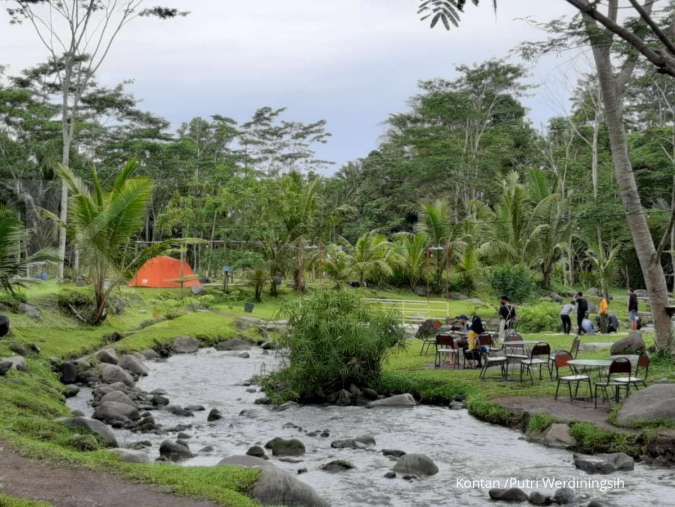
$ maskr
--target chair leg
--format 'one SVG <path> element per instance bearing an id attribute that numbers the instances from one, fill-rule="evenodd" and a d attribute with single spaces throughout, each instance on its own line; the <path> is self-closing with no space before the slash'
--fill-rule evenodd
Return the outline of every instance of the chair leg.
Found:
<path id="1" fill-rule="evenodd" d="M 570 397 L 570 401 L 573 402 L 574 400 L 574 398 L 572 394 L 571 382 L 567 382 Z"/>
<path id="2" fill-rule="evenodd" d="M 557 386 L 556 384 L 556 389 L 554 397 L 554 400 L 557 400 L 559 391 L 560 384 L 561 382 L 559 378 L 558 377 Z"/>
<path id="3" fill-rule="evenodd" d="M 578 392 L 579 388 L 581 382 L 580 381 L 576 381 L 575 389 L 574 393 L 574 397 L 576 400 L 578 396 Z"/>
<path id="4" fill-rule="evenodd" d="M 592 399 L 594 399 L 594 395 L 592 386 L 590 378 L 590 376 L 587 381 L 588 382 L 589 390 L 589 397 Z"/>
<path id="5" fill-rule="evenodd" d="M 597 408 L 598 392 L 598 385 L 596 384 L 594 391 L 594 408 Z"/>

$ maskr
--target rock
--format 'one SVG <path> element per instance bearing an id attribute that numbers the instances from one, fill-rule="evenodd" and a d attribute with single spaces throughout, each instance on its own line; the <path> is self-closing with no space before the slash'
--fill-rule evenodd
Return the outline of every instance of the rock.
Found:
<path id="1" fill-rule="evenodd" d="M 126 449 L 120 448 L 110 449 L 109 452 L 111 452 L 120 458 L 120 460 L 126 463 L 139 464 L 146 464 L 150 463 L 150 458 L 145 452 L 138 450 Z"/>
<path id="2" fill-rule="evenodd" d="M 606 504 L 605 504 L 599 500 L 591 500 L 587 505 L 587 507 L 606 507 Z"/>
<path id="3" fill-rule="evenodd" d="M 154 431 L 158 428 L 154 419 L 151 415 L 145 415 L 137 422 L 135 426 L 132 430 L 138 432 L 149 432 Z"/>
<path id="4" fill-rule="evenodd" d="M 549 298 L 553 301 L 557 303 L 561 303 L 564 301 L 563 297 L 559 294 L 555 292 L 550 292 L 549 294 Z"/>
<path id="5" fill-rule="evenodd" d="M 617 415 L 616 422 L 622 426 L 630 426 L 641 423 L 655 423 L 675 420 L 675 384 L 653 384 L 644 389 L 632 393 L 624 402 Z"/>
<path id="6" fill-rule="evenodd" d="M 185 354 L 194 353 L 198 351 L 201 345 L 200 341 L 193 337 L 187 336 L 177 337 L 173 344 L 173 352 L 180 354 Z"/>
<path id="7" fill-rule="evenodd" d="M 263 448 L 259 446 L 253 446 L 248 449 L 246 455 L 251 456 L 263 459 L 268 459 L 268 457 L 265 452 Z"/>
<path id="8" fill-rule="evenodd" d="M 438 473 L 438 468 L 434 462 L 428 457 L 422 454 L 406 454 L 401 456 L 394 466 L 393 471 L 402 474 L 410 474 L 430 476 Z"/>
<path id="9" fill-rule="evenodd" d="M 450 402 L 449 407 L 452 410 L 461 410 L 466 408 L 466 406 L 464 402 L 458 401 L 454 401 Z"/>
<path id="10" fill-rule="evenodd" d="M 188 440 L 192 438 L 191 435 L 187 434 L 183 432 L 181 432 L 177 435 L 177 439 L 180 440 Z"/>
<path id="11" fill-rule="evenodd" d="M 191 291 L 192 295 L 196 296 L 200 296 L 206 294 L 206 291 L 203 286 L 193 286 L 191 289 Z"/>
<path id="12" fill-rule="evenodd" d="M 351 404 L 352 400 L 352 396 L 350 392 L 347 390 L 343 389 L 339 391 L 338 390 L 337 395 L 335 401 L 336 404 L 342 406 L 346 406 Z"/>
<path id="13" fill-rule="evenodd" d="M 612 453 L 610 454 L 599 454 L 591 456 L 574 454 L 574 463 L 576 467 L 590 474 L 609 474 L 618 471 L 630 471 L 634 469 L 634 459 L 625 453 Z"/>
<path id="14" fill-rule="evenodd" d="M 201 405 L 189 405 L 185 407 L 188 410 L 192 412 L 198 412 L 205 411 L 205 407 Z"/>
<path id="15" fill-rule="evenodd" d="M 101 384 L 96 387 L 94 391 L 94 399 L 98 400 L 107 394 L 115 391 L 119 391 L 128 394 L 131 388 L 125 384 L 121 382 L 116 382 L 111 384 Z"/>
<path id="16" fill-rule="evenodd" d="M 270 449 L 274 456 L 300 456 L 305 454 L 305 446 L 299 439 L 285 439 L 276 437 L 265 444 L 265 448 Z"/>
<path id="17" fill-rule="evenodd" d="M 547 446 L 558 448 L 570 448 L 576 446 L 576 439 L 571 435 L 569 427 L 567 424 L 559 423 L 554 423 L 541 435 L 540 442 Z"/>
<path id="18" fill-rule="evenodd" d="M 170 404 L 170 400 L 164 396 L 157 394 L 153 394 L 151 398 L 150 399 L 150 403 L 155 407 L 164 407 L 169 405 Z"/>
<path id="19" fill-rule="evenodd" d="M 21 356 L 26 357 L 30 354 L 28 348 L 24 345 L 20 343 L 16 342 L 11 342 L 13 343 L 10 343 L 8 348 L 13 352 L 18 355 Z"/>
<path id="20" fill-rule="evenodd" d="M 166 440 L 161 443 L 159 451 L 161 457 L 174 462 L 185 460 L 193 457 L 188 445 L 183 442 L 175 442 L 168 440 Z"/>
<path id="21" fill-rule="evenodd" d="M 265 341 L 260 345 L 261 349 L 266 350 L 275 350 L 279 347 L 278 346 L 277 344 L 271 341 Z"/>
<path id="22" fill-rule="evenodd" d="M 292 408 L 296 408 L 300 406 L 297 402 L 292 401 L 288 401 L 280 405 L 275 408 L 276 411 L 285 411 Z"/>
<path id="23" fill-rule="evenodd" d="M 77 363 L 70 361 L 64 363 L 60 365 L 60 379 L 62 383 L 67 385 L 75 383 L 77 380 Z"/>
<path id="24" fill-rule="evenodd" d="M 238 354 L 238 357 L 241 358 L 246 359 L 250 358 L 250 354 L 247 352 L 242 352 Z"/>
<path id="25" fill-rule="evenodd" d="M 213 422 L 222 419 L 223 416 L 219 410 L 214 408 L 209 413 L 207 417 L 207 421 L 209 422 Z"/>
<path id="26" fill-rule="evenodd" d="M 252 345 L 250 342 L 240 339 L 231 339 L 220 342 L 215 345 L 216 350 L 223 351 L 243 351 L 251 349 Z"/>
<path id="27" fill-rule="evenodd" d="M 391 396 L 378 400 L 373 401 L 367 404 L 368 408 L 381 407 L 412 407 L 416 405 L 416 401 L 412 395 L 408 393 Z"/>
<path id="28" fill-rule="evenodd" d="M 109 402 L 115 402 L 125 404 L 137 408 L 135 403 L 131 399 L 128 395 L 123 392 L 119 391 L 113 391 L 106 394 L 99 399 L 99 404 Z"/>
<path id="29" fill-rule="evenodd" d="M 404 451 L 392 449 L 383 449 L 381 453 L 385 456 L 390 456 L 398 458 L 406 454 Z"/>
<path id="30" fill-rule="evenodd" d="M 297 474 L 300 475 L 308 472 L 308 469 L 305 467 L 304 467 L 297 470 Z"/>
<path id="31" fill-rule="evenodd" d="M 384 477 L 389 479 L 393 479 L 397 477 L 397 474 L 394 472 L 390 471 L 386 473 L 385 472 Z"/>
<path id="32" fill-rule="evenodd" d="M 77 396 L 78 393 L 79 395 L 80 390 L 77 386 L 69 385 L 64 388 L 63 392 L 65 397 L 67 398 L 71 398 Z"/>
<path id="33" fill-rule="evenodd" d="M 560 505 L 573 504 L 575 501 L 575 493 L 573 489 L 569 488 L 561 488 L 556 490 L 553 497 L 554 502 Z"/>
<path id="34" fill-rule="evenodd" d="M 347 461 L 343 460 L 335 460 L 320 466 L 321 470 L 332 473 L 342 472 L 353 469 L 354 465 Z"/>
<path id="35" fill-rule="evenodd" d="M 510 488 L 508 489 L 502 488 L 489 489 L 489 495 L 492 500 L 512 503 L 523 502 L 527 502 L 529 498 L 527 494 L 522 490 L 518 488 Z"/>
<path id="36" fill-rule="evenodd" d="M 172 414 L 181 417 L 193 417 L 194 415 L 191 411 L 185 408 L 178 406 L 174 405 L 170 405 L 166 407 L 166 410 Z"/>
<path id="37" fill-rule="evenodd" d="M 536 491 L 531 492 L 528 499 L 530 504 L 537 505 L 551 505 L 552 501 L 551 497 L 548 496 Z"/>
<path id="38" fill-rule="evenodd" d="M 10 330 L 10 322 L 9 318 L 4 315 L 0 315 L 0 338 L 4 337 L 8 335 Z M 4 309 L 2 305 L 0 303 L 0 309 Z"/>
<path id="39" fill-rule="evenodd" d="M 361 390 L 364 397 L 369 400 L 377 400 L 378 398 L 378 394 L 374 389 L 368 388 L 364 388 Z"/>
<path id="40" fill-rule="evenodd" d="M 104 364 L 99 369 L 99 376 L 102 382 L 109 384 L 120 382 L 130 387 L 134 387 L 134 379 L 130 374 L 120 367 L 116 365 Z"/>
<path id="41" fill-rule="evenodd" d="M 109 401 L 104 403 L 100 403 L 96 408 L 94 412 L 94 418 L 105 422 L 109 424 L 122 423 L 126 423 L 129 421 L 135 421 L 140 418 L 140 414 L 138 410 L 135 406 L 125 403 L 121 403 L 113 401 Z"/>
<path id="42" fill-rule="evenodd" d="M 14 368 L 15 370 L 25 372 L 29 369 L 28 368 L 27 363 L 25 358 L 21 356 L 12 356 L 1 360 L 11 364 L 10 369 Z"/>
<path id="43" fill-rule="evenodd" d="M 222 460 L 218 465 L 225 465 L 248 468 L 256 468 L 261 470 L 261 476 L 251 490 L 251 496 L 264 505 L 289 505 L 305 507 L 326 507 L 330 505 L 318 495 L 311 487 L 300 481 L 294 476 L 289 473 L 262 459 L 249 456 L 232 456 Z"/>
<path id="44" fill-rule="evenodd" d="M 142 354 L 145 359 L 149 361 L 154 361 L 159 360 L 161 356 L 155 351 L 151 349 L 150 349 L 143 351 Z"/>
<path id="45" fill-rule="evenodd" d="M 78 410 L 72 410 L 71 412 L 71 416 L 74 417 L 85 417 L 85 414 L 82 412 Z"/>
<path id="46" fill-rule="evenodd" d="M 115 436 L 108 426 L 97 420 L 84 417 L 72 417 L 56 419 L 70 429 L 78 431 L 87 431 L 96 435 L 103 444 L 108 447 L 117 447 L 118 444 Z"/>
<path id="47" fill-rule="evenodd" d="M 13 366 L 13 363 L 12 363 L 8 361 L 4 361 L 0 362 L 0 376 L 5 376 Z"/>
<path id="48" fill-rule="evenodd" d="M 271 399 L 265 396 L 264 396 L 254 400 L 254 404 L 261 405 L 269 405 L 272 403 Z"/>
<path id="49" fill-rule="evenodd" d="M 36 307 L 32 305 L 25 303 L 20 303 L 18 307 L 19 312 L 24 314 L 30 318 L 34 320 L 38 321 L 42 320 L 42 315 L 40 310 Z"/>
<path id="50" fill-rule="evenodd" d="M 199 453 L 210 453 L 214 451 L 215 450 L 214 447 L 209 445 L 210 446 L 206 446 L 199 450 Z"/>
<path id="51" fill-rule="evenodd" d="M 375 438 L 369 435 L 358 436 L 358 437 L 340 440 L 336 440 L 330 443 L 332 448 L 338 448 L 361 449 L 377 445 L 376 444 Z"/>
<path id="52" fill-rule="evenodd" d="M 137 358 L 131 355 L 125 355 L 120 358 L 119 366 L 123 368 L 129 372 L 136 377 L 147 376 L 149 372 L 148 368 Z"/>
<path id="53" fill-rule="evenodd" d="M 117 365 L 119 361 L 116 351 L 112 349 L 102 349 L 95 355 L 99 362 L 104 363 L 110 364 Z"/>
<path id="54" fill-rule="evenodd" d="M 672 429 L 658 430 L 655 435 L 648 441 L 646 448 L 646 458 L 658 465 L 671 467 L 675 462 L 675 430 Z"/>
<path id="55" fill-rule="evenodd" d="M 614 343 L 610 350 L 610 355 L 631 354 L 631 355 L 644 353 L 646 349 L 646 345 L 639 331 L 633 331 L 629 336 Z"/>

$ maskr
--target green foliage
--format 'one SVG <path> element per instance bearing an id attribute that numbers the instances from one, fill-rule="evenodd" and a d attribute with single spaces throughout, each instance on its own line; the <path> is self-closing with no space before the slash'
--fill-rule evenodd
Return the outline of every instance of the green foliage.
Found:
<path id="1" fill-rule="evenodd" d="M 2 494 L 0 494 L 0 507 L 51 507 L 51 504 L 45 502 L 28 500 L 12 497 Z"/>
<path id="2" fill-rule="evenodd" d="M 587 422 L 575 422 L 570 425 L 570 435 L 575 438 L 577 442 L 576 450 L 587 454 L 623 452 L 635 457 L 640 457 L 641 451 L 640 438 L 638 434 L 624 433 L 607 431 Z"/>
<path id="3" fill-rule="evenodd" d="M 324 399 L 326 395 L 354 384 L 361 387 L 374 385 L 379 381 L 382 368 L 382 363 L 391 348 L 401 343 L 404 335 L 396 317 L 368 309 L 355 294 L 344 291 L 332 291 L 322 290 L 286 306 L 282 312 L 289 318 L 290 332 L 280 339 L 280 344 L 289 350 L 288 365 L 274 380 L 284 384 L 284 388 L 302 400 Z"/>
<path id="4" fill-rule="evenodd" d="M 560 327 L 560 305 L 553 303 L 544 302 L 536 304 L 519 307 L 518 318 L 518 330 L 529 333 L 533 332 L 535 333 L 547 331 L 557 331 Z"/>
<path id="5" fill-rule="evenodd" d="M 74 317 L 85 322 L 90 321 L 91 315 L 94 311 L 95 305 L 94 295 L 92 290 L 87 288 L 72 288 L 61 290 L 57 296 L 57 305 L 63 313 L 69 316 Z"/>
<path id="6" fill-rule="evenodd" d="M 536 288 L 530 270 L 525 266 L 521 264 L 512 265 L 506 264 L 495 267 L 491 272 L 489 276 L 489 280 L 492 288 L 498 296 L 505 295 L 515 302 L 522 302 L 528 299 Z"/>
<path id="7" fill-rule="evenodd" d="M 0 292 L 0 305 L 6 306 L 12 311 L 17 312 L 20 304 L 27 302 L 27 298 L 24 292 L 20 292 L 15 289 L 11 292 Z"/>
<path id="8" fill-rule="evenodd" d="M 530 433 L 541 433 L 548 429 L 552 424 L 556 421 L 555 418 L 547 414 L 534 414 L 529 418 L 527 432 Z"/>

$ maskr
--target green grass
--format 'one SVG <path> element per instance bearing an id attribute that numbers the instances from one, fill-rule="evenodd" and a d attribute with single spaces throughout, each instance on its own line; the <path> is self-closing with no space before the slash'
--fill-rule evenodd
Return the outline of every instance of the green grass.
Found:
<path id="1" fill-rule="evenodd" d="M 46 502 L 42 502 L 12 497 L 0 494 L 0 507 L 51 507 L 52 504 Z"/>

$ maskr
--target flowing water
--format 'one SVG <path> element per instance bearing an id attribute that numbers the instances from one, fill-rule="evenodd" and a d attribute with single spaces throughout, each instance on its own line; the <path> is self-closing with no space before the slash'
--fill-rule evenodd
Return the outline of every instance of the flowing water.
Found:
<path id="1" fill-rule="evenodd" d="M 613 481 L 603 492 L 600 484 L 576 484 L 577 497 L 602 499 L 607 505 L 628 506 L 649 505 L 660 506 L 675 505 L 675 471 L 637 464 L 634 471 L 593 477 L 575 469 L 571 453 L 526 442 L 519 432 L 477 421 L 465 411 L 431 406 L 368 409 L 361 407 L 299 406 L 280 411 L 253 402 L 263 394 L 244 384 L 251 377 L 276 366 L 275 357 L 253 349 L 248 359 L 238 357 L 238 353 L 206 349 L 191 355 L 177 355 L 164 362 L 147 363 L 151 374 L 137 384 L 143 390 L 165 389 L 173 405 L 204 405 L 208 411 L 194 413 L 194 417 L 176 417 L 165 411 L 152 412 L 156 421 L 165 427 L 191 423 L 189 446 L 194 453 L 207 446 L 214 448 L 182 464 L 186 466 L 213 466 L 226 456 L 245 454 L 250 445 L 260 445 L 277 436 L 302 439 L 307 451 L 300 463 L 290 463 L 271 458 L 275 464 L 295 474 L 299 468 L 308 470 L 297 478 L 312 486 L 334 506 L 383 505 L 399 506 L 482 505 L 489 503 L 487 492 L 493 486 L 514 486 L 552 494 L 555 488 L 549 481 L 586 481 L 593 479 Z M 381 449 L 395 449 L 428 455 L 439 467 L 438 475 L 422 480 L 387 479 L 383 476 L 395 463 L 380 453 Z M 330 444 L 333 440 L 365 435 L 372 435 L 378 444 L 373 450 L 332 449 Z M 153 441 L 152 457 L 156 459 L 160 441 L 177 435 L 133 434 L 124 430 L 116 432 L 121 447 L 143 439 Z M 330 473 L 320 470 L 321 465 L 336 459 L 345 459 L 356 467 L 348 472 Z M 91 391 L 85 390 L 70 402 L 72 408 L 90 413 Z M 220 409 L 224 418 L 207 424 L 207 412 L 212 408 Z M 324 430 L 331 432 L 328 438 L 307 434 Z"/>

